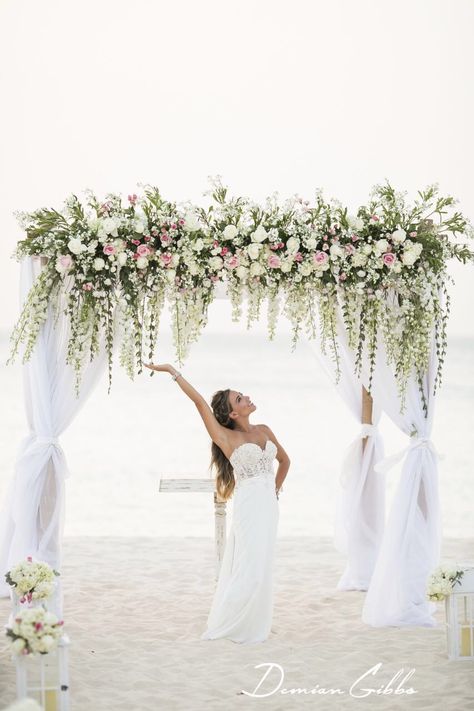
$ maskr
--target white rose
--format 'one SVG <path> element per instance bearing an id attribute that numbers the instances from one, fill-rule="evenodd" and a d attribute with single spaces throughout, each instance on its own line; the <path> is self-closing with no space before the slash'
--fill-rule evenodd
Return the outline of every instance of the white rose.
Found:
<path id="1" fill-rule="evenodd" d="M 311 237 L 306 240 L 306 246 L 308 250 L 312 250 L 316 248 L 317 242 L 315 238 Z"/>
<path id="2" fill-rule="evenodd" d="M 368 258 L 365 254 L 356 251 L 352 256 L 352 263 L 354 267 L 365 266 L 368 260 Z"/>
<path id="3" fill-rule="evenodd" d="M 178 264 L 180 260 L 180 255 L 176 252 L 172 254 L 171 262 L 170 263 L 172 267 L 176 267 Z"/>
<path id="4" fill-rule="evenodd" d="M 396 273 L 400 273 L 402 269 L 402 265 L 401 265 L 400 261 L 396 261 L 391 269 L 392 269 L 392 272 Z"/>
<path id="5" fill-rule="evenodd" d="M 330 254 L 333 259 L 343 256 L 344 252 L 342 248 L 337 244 L 332 244 L 329 250 Z"/>
<path id="6" fill-rule="evenodd" d="M 223 231 L 223 238 L 227 240 L 231 240 L 235 238 L 238 234 L 238 230 L 236 226 L 232 225 L 227 225 Z"/>
<path id="7" fill-rule="evenodd" d="M 145 269 L 148 265 L 148 261 L 147 257 L 141 256 L 136 260 L 137 266 L 137 268 L 141 269 Z"/>
<path id="8" fill-rule="evenodd" d="M 286 247 L 288 252 L 291 254 L 293 254 L 297 252 L 300 246 L 300 241 L 298 238 L 294 237 L 290 237 L 286 243 Z"/>
<path id="9" fill-rule="evenodd" d="M 105 260 L 99 257 L 94 260 L 93 266 L 94 270 L 99 271 L 103 269 L 105 265 Z"/>
<path id="10" fill-rule="evenodd" d="M 123 252 L 119 252 L 117 256 L 117 260 L 120 265 L 123 266 L 126 264 L 127 260 L 127 256 L 126 252 L 122 251 Z"/>
<path id="11" fill-rule="evenodd" d="M 404 229 L 400 228 L 397 228 L 392 234 L 392 239 L 395 243 L 400 244 L 404 242 L 406 238 L 406 233 Z"/>
<path id="12" fill-rule="evenodd" d="M 251 244 L 247 247 L 247 251 L 251 259 L 257 259 L 259 255 L 260 251 L 261 245 L 255 242 Z"/>
<path id="13" fill-rule="evenodd" d="M 356 216 L 350 215 L 347 216 L 348 223 L 351 228 L 355 230 L 360 230 L 362 229 L 364 224 L 362 219 Z"/>
<path id="14" fill-rule="evenodd" d="M 364 244 L 361 249 L 364 254 L 369 255 L 372 251 L 372 245 L 370 244 Z"/>
<path id="15" fill-rule="evenodd" d="M 264 273 L 264 267 L 258 262 L 253 262 L 250 267 L 250 275 L 253 276 L 258 276 Z"/>
<path id="16" fill-rule="evenodd" d="M 291 271 L 293 263 L 293 259 L 285 259 L 281 261 L 280 269 L 282 272 L 287 273 Z"/>
<path id="17" fill-rule="evenodd" d="M 67 247 L 68 247 L 69 251 L 76 255 L 79 254 L 87 249 L 87 247 L 83 244 L 81 240 L 77 238 L 72 238 L 68 243 Z"/>
<path id="18" fill-rule="evenodd" d="M 95 253 L 96 249 L 98 245 L 98 241 L 97 240 L 93 240 L 88 246 L 87 249 L 88 253 L 92 253 L 91 254 Z"/>
<path id="19" fill-rule="evenodd" d="M 221 257 L 215 256 L 210 259 L 209 262 L 211 269 L 216 270 L 220 269 L 223 265 L 223 260 Z"/>
<path id="20" fill-rule="evenodd" d="M 374 251 L 380 254 L 387 251 L 389 247 L 389 242 L 385 239 L 378 239 L 374 246 Z"/>
<path id="21" fill-rule="evenodd" d="M 248 269 L 246 266 L 240 265 L 235 271 L 240 280 L 241 278 L 242 280 L 246 278 L 248 273 Z"/>
<path id="22" fill-rule="evenodd" d="M 168 269 L 168 270 L 166 273 L 167 282 L 174 283 L 175 279 L 176 273 L 174 269 Z"/>
<path id="23" fill-rule="evenodd" d="M 146 224 L 142 219 L 135 217 L 133 221 L 133 228 L 137 233 L 142 234 L 145 230 L 147 225 Z"/>
<path id="24" fill-rule="evenodd" d="M 126 241 L 120 238 L 115 240 L 114 241 L 114 245 L 116 248 L 117 252 L 122 252 L 126 247 Z"/>
<path id="25" fill-rule="evenodd" d="M 43 647 L 46 651 L 50 651 L 55 645 L 55 639 L 50 635 L 44 635 L 42 638 L 42 643 Z"/>
<path id="26" fill-rule="evenodd" d="M 188 264 L 188 269 L 190 274 L 193 275 L 197 275 L 199 272 L 199 265 L 194 261 L 193 261 Z"/>
<path id="27" fill-rule="evenodd" d="M 251 235 L 251 238 L 253 242 L 260 243 L 264 241 L 267 237 L 268 235 L 263 225 L 259 225 L 256 229 Z"/>
<path id="28" fill-rule="evenodd" d="M 198 218 L 194 212 L 190 211 L 184 217 L 185 223 L 183 227 L 185 231 L 191 232 L 199 230 L 201 227 Z"/>
<path id="29" fill-rule="evenodd" d="M 312 271 L 312 266 L 310 262 L 306 261 L 307 262 L 302 262 L 300 265 L 299 270 L 303 277 L 304 276 L 308 276 Z"/>
<path id="30" fill-rule="evenodd" d="M 192 249 L 196 251 L 200 251 L 202 250 L 204 246 L 204 242 L 202 238 L 197 238 L 192 244 Z"/>
<path id="31" fill-rule="evenodd" d="M 411 266 L 418 259 L 422 251 L 422 247 L 421 243 L 406 243 L 403 254 L 401 258 L 404 265 Z"/>
<path id="32" fill-rule="evenodd" d="M 117 229 L 119 224 L 117 220 L 111 217 L 106 217 L 102 222 L 102 227 L 105 233 L 117 237 L 118 235 Z"/>

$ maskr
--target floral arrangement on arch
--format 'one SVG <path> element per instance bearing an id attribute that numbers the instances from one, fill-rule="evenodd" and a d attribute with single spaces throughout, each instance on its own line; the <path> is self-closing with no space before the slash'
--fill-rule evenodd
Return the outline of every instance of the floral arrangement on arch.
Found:
<path id="1" fill-rule="evenodd" d="M 432 601 L 440 601 L 451 594 L 453 587 L 461 581 L 465 571 L 440 565 L 436 568 L 431 575 L 428 581 L 427 588 L 427 598 Z"/>
<path id="2" fill-rule="evenodd" d="M 371 382 L 379 337 L 384 339 L 389 360 L 394 366 L 403 409 L 407 379 L 415 373 L 420 384 L 428 363 L 433 329 L 439 365 L 434 389 L 440 384 L 446 348 L 446 328 L 449 310 L 447 262 L 453 257 L 465 263 L 474 257 L 469 245 L 457 242 L 458 235 L 473 236 L 472 227 L 460 212 L 454 211 L 455 198 L 440 196 L 436 184 L 420 191 L 412 206 L 406 203 L 406 193 L 397 192 L 389 183 L 373 187 L 369 201 L 352 215 L 338 200 L 326 201 L 318 190 L 313 203 L 296 196 L 281 203 L 276 193 L 260 205 L 245 197 L 230 198 L 219 177 L 211 181 L 210 204 L 206 209 L 189 203 L 178 204 L 165 200 L 156 187 L 144 186 L 143 196 L 129 195 L 125 203 L 120 195 L 110 194 L 102 202 L 89 190 L 83 203 L 74 194 L 66 200 L 62 210 L 44 208 L 17 216 L 27 236 L 17 244 L 16 258 L 39 254 L 48 260 L 30 292 L 12 335 L 11 361 L 23 343 L 23 362 L 29 359 L 41 327 L 50 310 L 65 309 L 69 317 L 70 331 L 67 362 L 76 369 L 78 390 L 83 366 L 98 353 L 102 336 L 108 357 L 111 384 L 114 338 L 120 343 L 120 362 L 131 377 L 142 371 L 142 360 L 152 358 L 157 339 L 161 312 L 167 301 L 172 315 L 174 345 L 180 366 L 207 323 L 208 308 L 217 282 L 226 282 L 234 320 L 241 319 L 244 296 L 248 302 L 247 327 L 259 318 L 263 301 L 267 300 L 269 337 L 273 339 L 280 311 L 292 322 L 294 348 L 302 329 L 310 339 L 319 336 L 323 352 L 329 347 L 339 377 L 339 358 L 336 331 L 337 308 L 341 308 L 349 343 L 356 353 L 356 373 L 367 356 Z"/>
<path id="3" fill-rule="evenodd" d="M 11 641 L 11 649 L 14 654 L 47 654 L 56 648 L 63 632 L 63 622 L 53 613 L 48 611 L 43 607 L 36 607 L 32 608 L 26 608 L 17 613 L 10 627 L 6 627 L 6 635 Z"/>
<path id="4" fill-rule="evenodd" d="M 61 574 L 45 562 L 33 560 L 32 556 L 28 556 L 25 561 L 20 562 L 4 575 L 8 585 L 10 585 L 18 597 L 20 603 L 29 603 L 33 600 L 40 600 L 48 598 L 53 594 L 55 585 L 55 578 Z"/>

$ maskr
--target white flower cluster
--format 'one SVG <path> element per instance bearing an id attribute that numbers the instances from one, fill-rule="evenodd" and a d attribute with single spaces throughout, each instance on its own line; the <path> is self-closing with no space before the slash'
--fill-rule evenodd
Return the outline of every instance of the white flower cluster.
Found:
<path id="1" fill-rule="evenodd" d="M 357 351 L 357 368 L 367 354 L 373 372 L 377 332 L 383 334 L 391 361 L 398 366 L 397 380 L 403 392 L 410 372 L 420 376 L 426 364 L 433 324 L 442 324 L 436 331 L 438 353 L 445 353 L 448 306 L 443 306 L 442 294 L 446 280 L 446 262 L 449 257 L 471 258 L 468 248 L 457 250 L 447 236 L 468 231 L 460 212 L 446 218 L 452 198 L 438 198 L 434 186 L 420 194 L 423 202 L 407 207 L 403 193 L 398 193 L 389 186 L 375 186 L 370 203 L 351 214 L 336 200 L 326 202 L 318 190 L 314 206 L 296 195 L 280 204 L 277 193 L 268 198 L 263 207 L 244 197 L 229 198 L 219 178 L 212 180 L 212 205 L 206 209 L 187 203 L 179 205 L 164 200 L 157 189 L 146 185 L 143 196 L 129 195 L 126 205 L 120 195 L 110 194 L 101 202 L 89 190 L 86 206 L 73 195 L 66 201 L 63 211 L 43 210 L 18 216 L 28 235 L 18 245 L 17 256 L 42 254 L 50 259 L 29 295 L 13 333 L 12 360 L 20 343 L 26 342 L 24 359 L 28 360 L 51 301 L 56 305 L 67 291 L 66 308 L 72 330 L 66 360 L 76 370 L 76 391 L 84 365 L 98 353 L 100 337 L 105 335 L 111 380 L 113 345 L 120 338 L 120 361 L 131 377 L 142 370 L 143 358 L 152 359 L 163 303 L 169 301 L 177 359 L 181 364 L 207 321 L 207 311 L 218 282 L 226 282 L 234 320 L 240 317 L 245 296 L 248 301 L 248 323 L 258 318 L 262 301 L 268 297 L 269 337 L 273 336 L 280 311 L 278 293 L 285 296 L 284 309 L 293 326 L 294 341 L 303 327 L 314 338 L 319 316 L 323 349 L 329 341 L 338 367 L 335 337 L 335 310 L 344 303 L 344 320 L 350 345 Z M 434 225 L 431 216 L 438 213 L 440 224 Z M 117 313 L 120 328 L 115 330 Z"/>
<path id="2" fill-rule="evenodd" d="M 48 611 L 42 607 L 26 608 L 18 613 L 13 622 L 12 626 L 7 628 L 6 634 L 11 640 L 11 649 L 14 654 L 45 654 L 50 652 L 56 648 L 62 634 L 63 624 L 54 613 Z"/>
<path id="3" fill-rule="evenodd" d="M 44 599 L 49 597 L 53 594 L 55 585 L 55 577 L 59 575 L 48 563 L 41 561 L 34 560 L 29 556 L 26 560 L 19 563 L 12 568 L 6 575 L 7 583 L 12 586 L 16 594 L 23 599 L 34 600 Z"/>
<path id="4" fill-rule="evenodd" d="M 428 581 L 427 590 L 427 598 L 432 601 L 440 601 L 451 594 L 454 586 L 461 578 L 464 571 L 460 569 L 443 566 L 438 566 L 433 572 Z"/>

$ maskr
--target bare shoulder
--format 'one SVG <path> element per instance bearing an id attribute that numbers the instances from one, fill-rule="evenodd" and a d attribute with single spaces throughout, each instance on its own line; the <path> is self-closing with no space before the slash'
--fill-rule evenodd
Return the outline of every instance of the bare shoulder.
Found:
<path id="1" fill-rule="evenodd" d="M 254 426 L 259 429 L 262 433 L 264 433 L 273 440 L 276 437 L 268 425 L 264 424 L 259 424 Z"/>

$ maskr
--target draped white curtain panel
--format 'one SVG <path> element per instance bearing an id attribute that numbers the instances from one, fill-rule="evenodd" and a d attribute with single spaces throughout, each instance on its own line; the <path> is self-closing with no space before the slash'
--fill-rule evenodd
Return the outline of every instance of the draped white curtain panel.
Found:
<path id="1" fill-rule="evenodd" d="M 38 341 L 30 359 L 23 367 L 23 379 L 26 415 L 29 432 L 20 444 L 13 475 L 7 494 L 0 522 L 0 596 L 8 596 L 9 588 L 4 579 L 5 572 L 28 555 L 47 562 L 57 570 L 61 565 L 61 544 L 64 520 L 65 488 L 64 483 L 69 474 L 66 458 L 58 438 L 69 425 L 89 396 L 106 367 L 106 355 L 103 341 L 99 356 L 85 367 L 79 397 L 76 396 L 74 368 L 66 364 L 67 345 L 69 334 L 68 318 L 60 307 L 56 319 L 50 304 L 47 320 L 40 331 Z M 20 290 L 22 304 L 41 269 L 40 258 L 30 257 L 22 260 Z"/>

